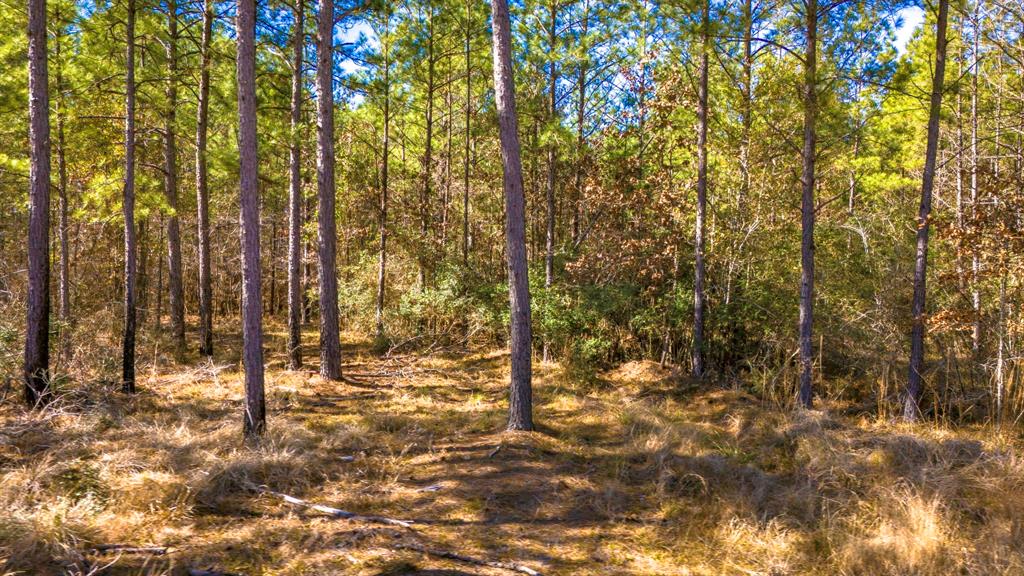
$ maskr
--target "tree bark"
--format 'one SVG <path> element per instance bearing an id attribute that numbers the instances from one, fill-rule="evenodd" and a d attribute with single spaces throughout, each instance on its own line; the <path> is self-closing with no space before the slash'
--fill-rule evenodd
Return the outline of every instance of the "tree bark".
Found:
<path id="1" fill-rule="evenodd" d="M 28 254 L 28 270 L 27 321 L 23 371 L 26 401 L 31 406 L 36 406 L 49 399 L 49 324 L 50 302 L 49 284 L 50 278 L 49 218 L 50 206 L 50 139 L 47 52 L 46 0 L 28 0 L 29 107 L 29 140 L 30 152 Z"/>
<path id="2" fill-rule="evenodd" d="M 236 24 L 238 104 L 239 125 L 238 136 L 240 179 L 240 207 L 242 272 L 243 360 L 245 371 L 245 397 L 244 434 L 250 438 L 262 435 L 265 431 L 264 372 L 262 342 L 262 309 L 259 234 L 260 226 L 258 176 L 255 75 L 255 32 L 256 10 L 255 0 L 239 0 Z"/>
<path id="3" fill-rule="evenodd" d="M 185 329 L 181 242 L 179 212 L 176 136 L 177 80 L 177 59 L 178 18 L 176 0 L 168 0 L 168 41 L 166 47 L 166 54 L 168 62 L 168 81 L 166 95 L 167 103 L 164 131 L 164 158 L 165 162 L 164 185 L 166 197 L 171 210 L 167 228 L 168 260 L 168 280 L 170 323 L 173 342 L 174 353 L 180 361 L 185 349 Z"/>
<path id="4" fill-rule="evenodd" d="M 710 34 L 710 1 L 705 0 L 702 11 L 702 48 L 700 62 L 698 93 L 698 118 L 697 155 L 698 169 L 694 248 L 695 252 L 694 301 L 694 318 L 692 360 L 692 376 L 700 379 L 704 374 L 704 347 L 705 301 L 704 287 L 705 279 L 705 263 L 704 259 L 707 176 L 708 169 L 707 162 L 708 87 Z"/>
<path id="5" fill-rule="evenodd" d="M 207 160 L 207 140 L 210 82 L 210 56 L 213 18 L 214 19 L 213 0 L 205 0 L 202 25 L 200 81 L 197 111 L 196 156 L 197 224 L 199 267 L 198 265 L 199 288 L 199 353 L 208 356 L 213 355 L 212 298 L 208 177 Z"/>
<path id="6" fill-rule="evenodd" d="M 815 217 L 814 192 L 815 184 L 817 93 L 817 41 L 818 7 L 817 0 L 808 0 L 806 7 L 806 49 L 804 64 L 804 132 L 802 156 L 802 197 L 801 210 L 802 216 L 800 308 L 799 318 L 799 355 L 801 370 L 798 400 L 801 406 L 808 408 L 812 407 L 813 323 L 814 276 L 814 242 L 813 238 Z"/>
<path id="7" fill-rule="evenodd" d="M 470 161 L 471 149 L 471 124 L 472 96 L 471 92 L 472 80 L 471 46 L 472 36 L 472 2 L 467 0 L 466 9 L 465 36 L 464 40 L 465 48 L 465 66 L 466 70 L 465 83 L 465 114 L 463 194 L 462 249 L 463 267 L 468 266 L 468 256 L 471 242 L 470 233 L 470 181 L 471 165 Z"/>
<path id="8" fill-rule="evenodd" d="M 545 288 L 549 289 L 553 284 L 554 264 L 555 227 L 556 222 L 555 205 L 555 193 L 557 153 L 555 144 L 553 140 L 547 144 L 547 175 L 545 195 L 546 199 L 545 266 Z M 557 98 L 557 89 L 558 75 L 555 63 L 557 34 L 557 0 L 551 0 L 549 8 L 549 58 L 549 123 L 552 130 L 558 121 Z M 548 339 L 544 338 L 542 360 L 548 362 L 550 353 Z"/>
<path id="9" fill-rule="evenodd" d="M 510 402 L 508 430 L 533 430 L 532 411 L 531 356 L 532 350 L 530 301 L 525 239 L 525 204 L 511 55 L 511 38 L 509 8 L 506 0 L 491 0 L 492 17 L 495 100 L 498 117 L 506 211 L 506 245 L 508 261 L 511 329 L 511 367 Z"/>
<path id="10" fill-rule="evenodd" d="M 67 113 L 67 108 L 64 96 L 65 86 L 63 72 L 62 48 L 65 26 L 58 13 L 57 32 L 55 40 L 55 57 L 57 63 L 56 78 L 57 97 L 56 102 L 56 109 L 58 140 L 57 159 L 58 164 L 59 194 L 58 228 L 59 238 L 59 281 L 58 285 L 61 327 L 60 356 L 65 362 L 71 360 L 72 348 L 71 330 L 72 320 L 70 282 L 69 205 L 67 190 L 68 182 L 66 155 L 65 125 Z"/>
<path id="11" fill-rule="evenodd" d="M 390 130 L 390 38 L 383 45 L 382 49 L 384 56 L 384 125 L 379 214 L 379 241 L 378 276 L 375 317 L 377 337 L 384 337 L 384 324 L 383 313 L 385 301 L 387 245 L 387 224 Z M 386 33 L 390 36 L 390 8 L 386 8 Z"/>
<path id="12" fill-rule="evenodd" d="M 340 381 L 342 375 L 341 366 L 336 258 L 335 176 L 334 131 L 333 59 L 334 0 L 320 0 L 318 23 L 317 70 L 318 102 L 318 147 L 317 154 L 319 210 L 318 219 L 320 306 L 320 373 L 323 378 Z"/>
<path id="13" fill-rule="evenodd" d="M 300 267 L 302 258 L 301 231 L 302 227 L 301 138 L 300 132 L 303 73 L 304 21 L 304 0 L 295 0 L 294 8 L 292 81 L 290 117 L 289 180 L 288 279 L 288 360 L 290 369 L 296 370 L 302 367 L 301 333 L 302 315 L 302 283 Z"/>
<path id="14" fill-rule="evenodd" d="M 948 0 L 939 0 L 939 9 L 936 27 L 936 41 L 935 64 L 930 103 L 926 155 L 922 183 L 922 196 L 919 210 L 913 292 L 911 347 L 908 380 L 903 416 L 905 420 L 914 421 L 920 417 L 919 404 L 923 389 L 922 376 L 924 348 L 926 298 L 926 280 L 928 249 L 928 239 L 939 136 L 939 127 L 946 58 L 946 33 L 948 9 Z"/>
<path id="15" fill-rule="evenodd" d="M 135 27 L 136 13 L 135 0 L 128 0 L 126 64 L 125 164 L 123 199 L 124 229 L 124 322 L 122 348 L 122 390 L 127 393 L 135 393 L 136 288 L 136 234 L 134 217 L 135 193 L 135 111 L 136 88 L 135 83 Z"/>
<path id="16" fill-rule="evenodd" d="M 427 268 L 429 264 L 431 250 L 429 240 L 430 214 L 430 198 L 432 194 L 433 162 L 433 134 L 434 112 L 435 77 L 434 30 L 434 8 L 432 3 L 428 0 L 428 11 L 427 65 L 428 69 L 426 91 L 425 134 L 425 148 L 422 163 L 422 182 L 420 202 L 420 230 L 421 254 L 419 259 L 418 282 L 421 291 L 426 288 L 427 278 Z"/>

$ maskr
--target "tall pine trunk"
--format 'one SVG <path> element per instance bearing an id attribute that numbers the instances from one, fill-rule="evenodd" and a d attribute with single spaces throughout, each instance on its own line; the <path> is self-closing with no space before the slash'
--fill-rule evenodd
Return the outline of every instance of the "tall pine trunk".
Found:
<path id="1" fill-rule="evenodd" d="M 239 0 L 236 28 L 237 44 L 237 97 L 239 121 L 238 136 L 240 179 L 240 205 L 242 280 L 243 361 L 245 370 L 245 399 L 244 432 L 247 437 L 257 437 L 265 431 L 264 373 L 262 343 L 262 308 L 259 234 L 260 224 L 259 206 L 255 76 L 255 31 L 256 9 L 255 0 Z"/>
<path id="2" fill-rule="evenodd" d="M 63 72 L 62 48 L 65 26 L 58 13 L 57 32 L 55 39 L 56 81 L 57 98 L 56 103 L 57 131 L 58 135 L 57 150 L 59 196 L 58 223 L 59 249 L 59 279 L 58 283 L 59 305 L 59 317 L 61 321 L 60 349 L 59 356 L 65 362 L 70 361 L 72 353 L 72 344 L 71 331 L 72 319 L 70 285 L 69 205 L 66 154 L 65 124 L 67 115 L 67 108 L 64 96 L 65 86 Z"/>
<path id="3" fill-rule="evenodd" d="M 319 209 L 318 218 L 320 305 L 320 373 L 322 377 L 333 380 L 341 380 L 341 355 L 339 335 L 339 320 L 336 257 L 335 171 L 333 73 L 333 35 L 334 23 L 333 0 L 321 0 L 318 19 L 317 74 L 318 100 L 318 141 L 317 156 Z"/>
<path id="4" fill-rule="evenodd" d="M 168 41 L 166 47 L 166 53 L 168 64 L 168 82 L 166 92 L 166 109 L 164 132 L 164 185 L 166 197 L 171 210 L 167 228 L 169 309 L 171 330 L 175 355 L 180 359 L 185 350 L 185 329 L 181 239 L 180 230 L 176 135 L 175 121 L 176 123 L 178 60 L 177 54 L 178 20 L 176 0 L 168 0 Z"/>
<path id="5" fill-rule="evenodd" d="M 815 208 L 814 201 L 816 148 L 817 88 L 817 41 L 818 7 L 817 0 L 808 0 L 806 7 L 806 49 L 804 64 L 804 131 L 802 157 L 801 246 L 801 276 L 799 312 L 799 357 L 801 370 L 798 400 L 801 406 L 808 408 L 812 407 L 813 323 L 814 276 L 814 239 Z"/>
<path id="6" fill-rule="evenodd" d="M 375 317 L 377 337 L 384 337 L 384 320 L 383 316 L 386 290 L 387 226 L 390 132 L 390 38 L 382 48 L 384 56 L 384 101 L 383 120 L 384 124 L 379 213 L 379 238 L 378 271 Z M 390 9 L 386 7 L 386 27 L 390 36 Z"/>
<path id="7" fill-rule="evenodd" d="M 126 64 L 125 147 L 125 168 L 123 198 L 124 230 L 124 320 L 122 348 L 122 390 L 127 393 L 135 393 L 136 303 L 136 250 L 135 209 L 135 106 L 136 92 L 134 67 L 135 63 L 135 27 L 136 13 L 135 0 L 128 0 Z"/>
<path id="8" fill-rule="evenodd" d="M 31 407 L 43 402 L 49 397 L 49 317 L 50 309 L 49 278 L 50 147 L 49 104 L 47 49 L 46 0 L 28 0 L 29 106 L 29 136 L 30 154 L 28 252 L 28 281 L 27 322 L 24 355 L 24 377 L 26 401 Z"/>
<path id="9" fill-rule="evenodd" d="M 430 264 L 430 256 L 431 250 L 429 238 L 430 216 L 430 204 L 432 192 L 433 172 L 433 137 L 435 82 L 434 21 L 434 8 L 432 3 L 428 0 L 427 63 L 428 69 L 426 86 L 425 137 L 425 147 L 422 162 L 422 182 L 420 202 L 420 234 L 421 252 L 418 262 L 418 284 L 421 291 L 426 288 L 427 280 L 427 268 Z"/>
<path id="10" fill-rule="evenodd" d="M 553 140 L 547 144 L 547 176 L 545 193 L 546 201 L 545 262 L 545 288 L 550 288 L 553 282 L 554 266 L 555 226 L 556 222 L 555 205 L 555 194 L 557 153 L 555 144 Z M 557 0 L 552 0 L 549 9 L 549 36 L 548 40 L 550 53 L 548 86 L 549 108 L 549 122 L 552 130 L 558 120 L 557 99 L 557 88 L 558 76 L 555 63 L 557 34 Z M 548 339 L 544 338 L 542 359 L 548 362 L 550 353 Z"/>
<path id="11" fill-rule="evenodd" d="M 471 164 L 470 160 L 471 150 L 472 74 L 471 52 L 472 30 L 472 2 L 467 0 L 466 4 L 464 49 L 465 65 L 465 113 L 463 192 L 462 251 L 463 266 L 467 266 L 471 241 L 470 232 L 470 184 Z"/>
<path id="12" fill-rule="evenodd" d="M 295 370 L 302 366 L 301 336 L 302 312 L 302 281 L 300 268 L 302 259 L 302 241 L 301 237 L 302 221 L 301 144 L 300 128 L 302 99 L 304 30 L 304 0 L 294 0 L 293 49 L 291 102 L 290 113 L 289 180 L 288 231 L 288 364 L 290 369 Z"/>
<path id="13" fill-rule="evenodd" d="M 508 430 L 533 430 L 532 409 L 531 361 L 532 347 L 530 301 L 525 236 L 525 204 L 515 99 L 511 47 L 510 17 L 507 0 L 491 0 L 493 35 L 494 86 L 498 118 L 506 212 L 506 244 L 508 263 L 511 329 L 511 374 Z"/>
<path id="14" fill-rule="evenodd" d="M 704 287 L 705 279 L 705 263 L 704 259 L 707 176 L 708 169 L 707 156 L 708 92 L 710 34 L 710 1 L 705 0 L 702 12 L 702 48 L 700 62 L 698 93 L 698 120 L 697 151 L 698 173 L 694 247 L 695 265 L 694 288 L 694 316 L 692 362 L 692 374 L 696 379 L 704 375 L 704 347 L 705 301 Z"/>
<path id="15" fill-rule="evenodd" d="M 209 201 L 207 155 L 207 143 L 210 79 L 210 56 L 213 18 L 214 19 L 213 0 L 205 0 L 202 23 L 200 80 L 197 109 L 196 150 L 197 233 L 199 264 L 198 268 L 199 290 L 199 353 L 208 356 L 213 355 L 212 300 Z"/>
<path id="16" fill-rule="evenodd" d="M 923 173 L 921 205 L 919 209 L 913 294 L 911 347 L 908 380 L 903 415 L 905 420 L 916 421 L 920 415 L 919 403 L 923 389 L 922 376 L 924 349 L 928 240 L 939 137 L 939 127 L 946 58 L 946 33 L 948 9 L 948 0 L 939 0 L 939 9 L 936 27 L 936 41 L 935 64 L 930 103 L 925 164 Z"/>

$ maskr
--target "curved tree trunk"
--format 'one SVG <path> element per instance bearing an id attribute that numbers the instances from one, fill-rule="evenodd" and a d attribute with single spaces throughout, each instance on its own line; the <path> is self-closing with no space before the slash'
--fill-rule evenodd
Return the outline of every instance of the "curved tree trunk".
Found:
<path id="1" fill-rule="evenodd" d="M 29 0 L 28 5 L 29 77 L 29 129 L 30 159 L 28 251 L 28 280 L 27 325 L 24 355 L 24 377 L 26 400 L 30 406 L 35 406 L 49 398 L 49 315 L 50 309 L 49 276 L 50 144 L 46 9 L 46 0 Z"/>
<path id="2" fill-rule="evenodd" d="M 918 419 L 920 412 L 919 403 L 923 388 L 921 371 L 923 367 L 926 299 L 926 284 L 929 228 L 939 137 L 939 127 L 942 93 L 944 83 L 946 52 L 946 32 L 948 12 L 948 0 L 940 0 L 937 23 L 935 65 L 931 95 L 925 164 L 922 183 L 922 196 L 919 210 L 912 310 L 912 322 L 911 347 L 908 380 L 903 416 L 905 420 L 912 421 Z"/>
<path id="3" fill-rule="evenodd" d="M 509 8 L 506 0 L 491 0 L 492 19 L 495 98 L 498 117 L 506 211 L 506 238 L 510 293 L 511 331 L 511 379 L 508 430 L 533 430 L 532 411 L 531 357 L 532 350 L 530 301 L 525 233 L 525 205 L 514 88 Z"/>
<path id="4" fill-rule="evenodd" d="M 256 11 L 255 0 L 239 0 L 236 26 L 237 52 L 238 113 L 239 117 L 238 140 L 240 176 L 240 205 L 242 273 L 243 359 L 245 371 L 245 399 L 244 432 L 247 437 L 257 437 L 265 432 L 264 370 L 262 344 L 262 310 L 259 232 L 260 228 L 255 88 L 255 29 Z"/>
<path id="5" fill-rule="evenodd" d="M 333 380 L 341 380 L 341 357 L 339 331 L 336 259 L 335 170 L 334 139 L 333 56 L 333 0 L 321 0 L 318 20 L 317 75 L 318 97 L 318 145 L 317 156 L 319 211 L 318 216 L 320 307 L 320 373 L 322 377 Z"/>

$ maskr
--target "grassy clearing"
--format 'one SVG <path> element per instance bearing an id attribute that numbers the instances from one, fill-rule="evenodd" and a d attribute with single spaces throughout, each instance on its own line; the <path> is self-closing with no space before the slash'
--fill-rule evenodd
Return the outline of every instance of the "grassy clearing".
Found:
<path id="1" fill-rule="evenodd" d="M 781 414 L 740 390 L 699 389 L 647 363 L 632 363 L 582 384 L 552 364 L 536 367 L 537 433 L 503 433 L 508 357 L 498 352 L 383 360 L 369 353 L 370 343 L 352 337 L 346 343 L 346 370 L 360 382 L 327 383 L 310 372 L 288 372 L 273 355 L 268 372 L 269 437 L 257 448 L 241 444 L 241 379 L 230 341 L 218 342 L 223 354 L 199 368 L 168 367 L 139 382 L 143 393 L 128 399 L 102 383 L 76 387 L 45 413 L 29 414 L 9 399 L 0 410 L 0 574 L 84 574 L 109 562 L 109 574 L 184 574 L 187 568 L 208 568 L 248 575 L 509 574 L 503 570 L 468 565 L 395 548 L 407 542 L 487 559 L 513 561 L 549 574 L 1024 574 L 1024 467 L 1018 438 L 987 429 L 965 430 L 903 426 L 825 412 Z M 361 514 L 415 520 L 416 530 L 333 519 L 245 489 L 248 482 Z M 110 543 L 171 546 L 171 554 L 153 557 L 86 553 L 91 546 Z"/>

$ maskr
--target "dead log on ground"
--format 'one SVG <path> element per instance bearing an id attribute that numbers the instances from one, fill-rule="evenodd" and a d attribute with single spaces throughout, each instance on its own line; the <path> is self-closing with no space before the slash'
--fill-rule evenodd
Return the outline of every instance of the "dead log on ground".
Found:
<path id="1" fill-rule="evenodd" d="M 393 545 L 393 548 L 398 549 L 415 551 L 435 557 L 453 560 L 474 565 L 497 568 L 516 572 L 533 576 L 541 576 L 541 573 L 526 566 L 510 562 L 486 560 L 468 556 L 450 551 L 430 548 L 418 544 L 406 543 Z"/>

